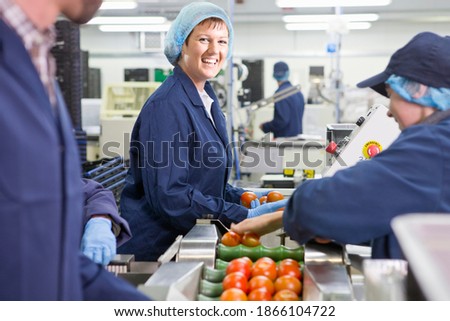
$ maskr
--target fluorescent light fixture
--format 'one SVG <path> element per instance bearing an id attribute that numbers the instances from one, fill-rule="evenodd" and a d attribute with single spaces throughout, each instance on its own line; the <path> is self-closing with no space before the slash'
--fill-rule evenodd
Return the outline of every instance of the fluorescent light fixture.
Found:
<path id="1" fill-rule="evenodd" d="M 99 29 L 104 32 L 166 32 L 170 29 L 170 24 L 156 24 L 154 25 L 101 25 L 100 24 Z"/>
<path id="2" fill-rule="evenodd" d="M 103 1 L 102 5 L 100 6 L 99 10 L 120 10 L 133 9 L 137 8 L 137 2 L 135 1 Z"/>
<path id="3" fill-rule="evenodd" d="M 167 20 L 165 17 L 159 16 L 143 17 L 145 16 L 132 16 L 128 17 L 124 16 L 117 16 L 115 17 L 111 16 L 105 17 L 99 16 L 101 17 L 95 17 L 88 22 L 87 24 L 99 25 L 103 24 L 108 25 L 131 25 L 135 24 L 139 25 L 148 24 L 164 24 Z"/>
<path id="4" fill-rule="evenodd" d="M 323 14 L 321 15 L 286 15 L 281 18 L 286 23 L 290 23 L 323 22 L 327 22 L 338 17 L 344 20 L 349 22 L 362 21 L 376 21 L 380 17 L 376 14 L 343 14 L 339 15 L 329 14 Z"/>
<path id="5" fill-rule="evenodd" d="M 285 25 L 286 30 L 294 31 L 301 30 L 306 31 L 310 31 L 327 30 L 331 27 L 329 23 L 322 22 L 322 23 L 318 22 L 316 23 L 289 23 Z M 368 22 L 350 22 L 345 26 L 350 30 L 358 30 L 369 29 L 372 25 Z"/>
<path id="6" fill-rule="evenodd" d="M 352 7 L 375 6 L 385 6 L 390 4 L 392 0 L 276 0 L 276 6 L 283 8 L 306 7 Z"/>

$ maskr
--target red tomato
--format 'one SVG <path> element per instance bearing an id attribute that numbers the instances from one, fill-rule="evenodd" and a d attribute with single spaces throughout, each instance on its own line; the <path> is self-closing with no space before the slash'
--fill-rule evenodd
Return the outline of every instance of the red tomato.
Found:
<path id="1" fill-rule="evenodd" d="M 237 258 L 229 262 L 229 263 L 226 269 L 226 274 L 230 274 L 234 272 L 240 272 L 245 275 L 247 279 L 250 277 L 251 273 L 251 266 L 249 265 L 247 261 L 241 258 Z"/>
<path id="2" fill-rule="evenodd" d="M 253 192 L 249 191 L 247 191 L 242 194 L 241 193 L 240 201 L 241 199 L 241 204 L 247 208 L 251 208 L 251 202 L 256 199 L 257 199 L 257 195 Z"/>
<path id="3" fill-rule="evenodd" d="M 290 290 L 282 290 L 278 292 L 273 296 L 273 300 L 276 301 L 298 301 L 299 299 L 299 298 L 296 293 Z"/>
<path id="4" fill-rule="evenodd" d="M 274 260 L 269 257 L 262 257 L 258 259 L 257 259 L 255 263 L 266 262 L 270 263 L 272 266 L 272 264 L 276 266 L 276 264 Z"/>
<path id="5" fill-rule="evenodd" d="M 277 278 L 274 283 L 276 293 L 282 290 L 290 290 L 298 295 L 301 291 L 302 287 L 302 285 L 299 279 L 294 276 L 290 275 L 284 275 Z"/>
<path id="6" fill-rule="evenodd" d="M 329 239 L 321 238 L 317 237 L 313 239 L 315 240 L 315 241 L 320 244 L 327 244 L 331 242 L 331 240 Z"/>
<path id="7" fill-rule="evenodd" d="M 266 276 L 262 275 L 256 275 L 249 280 L 248 287 L 250 292 L 254 290 L 259 288 L 263 288 L 272 295 L 275 291 L 275 288 L 272 280 Z"/>
<path id="8" fill-rule="evenodd" d="M 238 234 L 232 231 L 228 231 L 230 232 L 227 232 L 222 236 L 221 243 L 224 245 L 232 247 L 239 245 L 241 241 L 241 236 Z"/>
<path id="9" fill-rule="evenodd" d="M 300 263 L 297 261 L 291 258 L 285 258 L 287 259 L 283 259 L 280 263 L 280 265 L 294 265 L 299 268 L 300 268 Z"/>
<path id="10" fill-rule="evenodd" d="M 224 290 L 232 288 L 236 288 L 240 289 L 246 293 L 247 293 L 248 289 L 248 282 L 247 278 L 243 273 L 239 272 L 233 272 L 231 273 L 226 275 L 222 281 L 222 285 Z"/>
<path id="11" fill-rule="evenodd" d="M 264 257 L 259 259 L 253 264 L 252 273 L 252 277 L 259 275 L 263 275 L 267 277 L 273 281 L 276 279 L 277 275 L 277 268 L 276 264 L 272 259 L 267 257 Z"/>
<path id="12" fill-rule="evenodd" d="M 249 301 L 271 301 L 272 299 L 272 294 L 268 292 L 265 288 L 259 288 L 255 289 L 249 293 L 248 298 Z"/>
<path id="13" fill-rule="evenodd" d="M 261 205 L 267 202 L 267 196 L 262 196 L 259 200 Z"/>
<path id="14" fill-rule="evenodd" d="M 253 264 L 253 262 L 249 257 L 245 256 L 240 258 L 239 259 L 247 263 L 249 266 L 251 268 Z"/>
<path id="15" fill-rule="evenodd" d="M 251 232 L 246 232 L 242 237 L 241 244 L 242 244 L 249 247 L 254 247 L 260 245 L 260 236 L 255 233 Z"/>
<path id="16" fill-rule="evenodd" d="M 281 200 L 285 199 L 284 198 L 283 194 L 277 191 L 272 191 L 268 193 L 267 198 L 267 202 L 275 202 Z"/>
<path id="17" fill-rule="evenodd" d="M 278 275 L 279 277 L 285 275 L 291 275 L 299 279 L 301 279 L 301 272 L 299 264 L 296 261 L 292 260 L 294 263 L 287 261 L 286 262 L 282 261 L 278 266 Z"/>
<path id="18" fill-rule="evenodd" d="M 223 301 L 247 301 L 248 299 L 246 293 L 240 289 L 236 288 L 231 288 L 224 291 L 223 292 L 220 297 L 220 300 Z"/>

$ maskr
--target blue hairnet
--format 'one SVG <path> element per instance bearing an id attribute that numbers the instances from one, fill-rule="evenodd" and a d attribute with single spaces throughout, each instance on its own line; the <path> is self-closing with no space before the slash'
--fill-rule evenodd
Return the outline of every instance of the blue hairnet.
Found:
<path id="1" fill-rule="evenodd" d="M 288 80 L 289 76 L 289 68 L 287 64 L 285 62 L 281 61 L 275 64 L 273 70 L 273 77 L 278 81 L 284 81 Z"/>
<path id="2" fill-rule="evenodd" d="M 425 106 L 432 107 L 442 111 L 450 109 L 450 88 L 433 88 L 405 78 L 397 75 L 391 75 L 386 82 L 391 88 L 394 91 L 404 99 L 410 102 Z"/>
<path id="3" fill-rule="evenodd" d="M 173 22 L 166 36 L 164 54 L 172 65 L 176 65 L 179 57 L 181 53 L 182 47 L 186 39 L 195 27 L 201 22 L 206 19 L 214 17 L 223 20 L 228 29 L 229 35 L 227 59 L 230 58 L 232 50 L 233 34 L 233 30 L 231 22 L 225 11 L 221 8 L 209 2 L 193 2 L 183 7 L 176 18 Z"/>

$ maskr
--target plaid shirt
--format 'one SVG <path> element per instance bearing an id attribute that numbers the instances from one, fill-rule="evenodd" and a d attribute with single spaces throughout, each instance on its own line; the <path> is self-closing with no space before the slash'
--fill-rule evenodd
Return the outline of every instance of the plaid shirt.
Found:
<path id="1" fill-rule="evenodd" d="M 56 72 L 56 63 L 50 51 L 54 45 L 56 37 L 56 33 L 53 26 L 45 30 L 39 30 L 29 19 L 21 8 L 12 0 L 0 0 L 0 18 L 14 30 L 15 30 L 23 42 L 25 47 L 29 53 L 35 67 L 43 84 L 47 91 L 51 103 L 54 105 L 56 101 L 54 83 Z"/>

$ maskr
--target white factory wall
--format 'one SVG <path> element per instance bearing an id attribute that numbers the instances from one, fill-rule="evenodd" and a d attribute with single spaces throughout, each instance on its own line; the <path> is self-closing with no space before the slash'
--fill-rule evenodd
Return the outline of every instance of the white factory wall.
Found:
<path id="1" fill-rule="evenodd" d="M 326 76 L 331 72 L 333 65 L 332 59 L 326 53 L 326 45 L 330 38 L 325 31 L 306 32 L 302 31 L 293 32 L 285 30 L 281 23 L 235 23 L 234 57 L 246 59 L 264 59 L 266 63 L 265 88 L 266 94 L 271 92 L 277 87 L 268 71 L 276 60 L 282 59 L 290 64 L 292 71 L 292 82 L 302 84 L 305 89 L 309 81 L 308 76 L 309 66 L 316 65 L 324 65 Z M 375 22 L 370 30 L 361 31 L 355 30 L 343 36 L 342 40 L 340 69 L 343 73 L 343 83 L 353 88 L 357 82 L 381 70 L 385 67 L 392 52 L 404 44 L 415 34 L 422 31 L 432 31 L 442 34 L 448 34 L 450 30 L 450 24 L 446 23 L 438 24 L 428 24 L 420 23 L 404 25 L 392 22 Z M 139 38 L 137 34 L 131 33 L 104 33 L 97 31 L 94 26 L 81 28 L 81 48 L 90 52 L 90 66 L 102 69 L 102 84 L 123 81 L 123 69 L 128 68 L 171 68 L 162 53 L 142 53 L 139 49 Z"/>
<path id="2" fill-rule="evenodd" d="M 286 61 L 291 69 L 291 83 L 300 84 L 306 99 L 309 91 L 309 66 L 325 66 L 325 82 L 329 81 L 329 77 L 335 66 L 335 60 L 326 54 L 326 45 L 330 38 L 326 31 L 306 32 L 299 32 L 286 31 L 280 23 L 235 23 L 234 61 L 238 62 L 244 59 L 263 59 L 265 63 L 264 86 L 265 97 L 271 96 L 278 86 L 271 76 L 273 64 L 280 59 Z M 391 22 L 378 22 L 373 24 L 372 29 L 364 31 L 352 31 L 342 37 L 340 68 L 342 72 L 345 91 L 340 106 L 344 111 L 341 115 L 340 122 L 352 122 L 365 113 L 372 103 L 388 103 L 383 97 L 370 90 L 355 89 L 356 83 L 383 70 L 387 64 L 391 54 L 417 33 L 423 31 L 431 31 L 441 34 L 449 34 L 450 24 L 398 24 Z M 167 69 L 172 68 L 162 53 L 144 53 L 139 50 L 139 35 L 134 33 L 102 33 L 94 26 L 82 26 L 81 31 L 81 48 L 90 52 L 89 67 L 101 68 L 102 84 L 103 89 L 109 84 L 124 82 L 124 68 L 160 68 Z M 305 134 L 317 134 L 324 136 L 326 125 L 335 120 L 335 104 L 307 105 L 304 121 Z M 253 135 L 253 139 L 259 139 L 264 135 L 258 128 L 260 123 L 271 119 L 273 114 L 273 105 L 258 110 L 254 115 L 253 125 L 255 129 Z M 242 109 L 234 113 L 234 127 L 240 124 L 246 124 L 246 115 Z M 236 91 L 240 85 L 238 81 L 233 85 Z"/>

